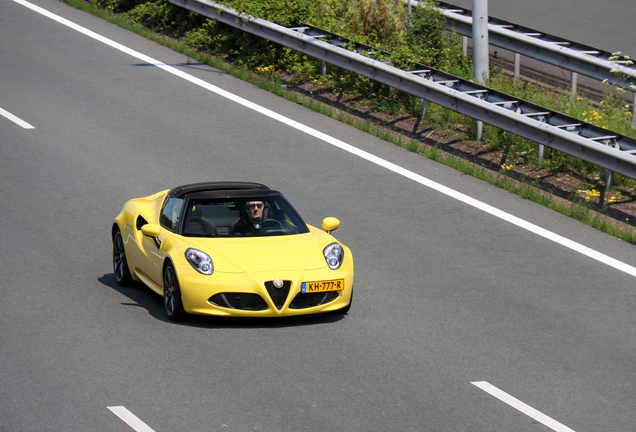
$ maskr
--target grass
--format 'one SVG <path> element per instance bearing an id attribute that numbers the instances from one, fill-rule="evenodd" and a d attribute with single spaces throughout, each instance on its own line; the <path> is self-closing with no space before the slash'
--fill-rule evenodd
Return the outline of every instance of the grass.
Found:
<path id="1" fill-rule="evenodd" d="M 295 92 L 287 90 L 277 81 L 267 74 L 259 74 L 209 55 L 194 51 L 180 41 L 156 33 L 122 18 L 110 10 L 97 8 L 81 0 L 62 0 L 69 5 L 91 14 L 160 44 L 193 59 L 317 112 L 347 124 L 418 154 L 499 187 L 573 218 L 588 225 L 636 245 L 636 230 L 628 226 L 624 226 L 611 222 L 609 218 L 592 210 L 584 203 L 562 204 L 556 201 L 552 195 L 528 184 L 511 179 L 502 172 L 494 173 L 481 167 L 470 161 L 447 154 L 436 147 L 425 147 L 419 142 L 403 136 L 368 119 L 363 120 Z M 426 118 L 441 129 L 447 129 L 449 124 L 473 124 L 473 121 L 460 114 L 430 103 L 427 107 Z M 593 110 L 579 98 L 574 101 L 565 101 L 561 96 L 554 96 L 562 108 L 568 103 L 574 103 L 578 112 L 587 112 Z M 504 81 L 499 87 L 510 85 L 505 78 L 496 78 Z M 618 115 L 622 130 L 625 119 Z M 515 147 L 524 148 L 529 144 L 518 143 Z M 498 133 L 485 131 L 485 137 Z M 496 146 L 499 138 L 495 136 L 493 140 Z"/>

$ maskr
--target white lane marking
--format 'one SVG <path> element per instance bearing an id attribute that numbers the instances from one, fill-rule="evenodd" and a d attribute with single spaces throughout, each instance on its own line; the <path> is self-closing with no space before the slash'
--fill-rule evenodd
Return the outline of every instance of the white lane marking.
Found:
<path id="1" fill-rule="evenodd" d="M 535 409 L 506 393 L 487 382 L 483 381 L 470 383 L 480 388 L 491 395 L 514 408 L 546 426 L 557 432 L 574 432 L 572 429 L 564 425 Z"/>
<path id="2" fill-rule="evenodd" d="M 231 93 L 159 61 L 115 42 L 24 0 L 12 0 L 18 3 L 114 48 L 130 55 L 140 60 L 156 66 L 172 74 L 273 119 L 328 143 L 343 150 L 362 158 L 471 206 L 582 254 L 630 275 L 636 277 L 636 267 L 627 264 L 526 221 L 431 180 L 406 169 L 316 130 Z"/>
<path id="3" fill-rule="evenodd" d="M 111 411 L 127 424 L 134 430 L 137 432 L 156 432 L 148 426 L 126 408 L 122 406 L 107 407 Z"/>
<path id="4" fill-rule="evenodd" d="M 1 115 L 25 129 L 34 129 L 36 128 L 18 117 L 5 110 L 1 108 L 0 109 L 0 115 Z"/>

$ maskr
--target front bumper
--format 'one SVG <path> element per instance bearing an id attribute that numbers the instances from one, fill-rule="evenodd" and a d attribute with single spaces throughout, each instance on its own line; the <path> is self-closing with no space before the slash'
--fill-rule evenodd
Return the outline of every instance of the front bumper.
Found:
<path id="1" fill-rule="evenodd" d="M 353 286 L 353 265 L 344 263 L 342 267 L 336 270 L 325 269 L 297 271 L 273 271 L 249 273 L 227 273 L 217 272 L 209 276 L 199 274 L 188 264 L 176 268 L 180 286 L 182 299 L 185 311 L 192 314 L 219 316 L 250 317 L 280 317 L 324 313 L 341 309 L 349 305 Z M 305 294 L 301 293 L 302 282 L 324 281 L 325 280 L 344 279 L 344 290 Z M 273 284 L 274 279 L 281 279 L 284 283 L 283 288 L 275 288 Z"/>

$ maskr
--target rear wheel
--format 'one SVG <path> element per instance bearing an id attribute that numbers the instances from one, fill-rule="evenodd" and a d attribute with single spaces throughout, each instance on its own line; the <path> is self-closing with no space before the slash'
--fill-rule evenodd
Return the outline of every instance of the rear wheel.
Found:
<path id="1" fill-rule="evenodd" d="M 120 231 L 118 229 L 113 239 L 113 267 L 116 280 L 120 286 L 128 286 L 132 280 L 127 261 L 126 256 L 123 239 Z"/>
<path id="2" fill-rule="evenodd" d="M 168 263 L 164 269 L 163 280 L 164 305 L 167 316 L 172 321 L 177 321 L 183 318 L 185 314 L 182 302 L 180 288 L 176 273 L 172 264 Z"/>

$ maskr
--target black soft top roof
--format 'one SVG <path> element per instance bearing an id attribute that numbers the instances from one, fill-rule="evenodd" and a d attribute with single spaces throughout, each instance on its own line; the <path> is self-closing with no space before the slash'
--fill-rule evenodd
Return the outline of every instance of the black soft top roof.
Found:
<path id="1" fill-rule="evenodd" d="M 194 183 L 176 187 L 168 192 L 167 198 L 182 198 L 187 195 L 196 194 L 197 196 L 232 197 L 237 197 L 254 195 L 263 196 L 274 194 L 278 195 L 279 193 L 272 191 L 264 184 L 248 182 L 203 182 L 201 183 Z"/>

